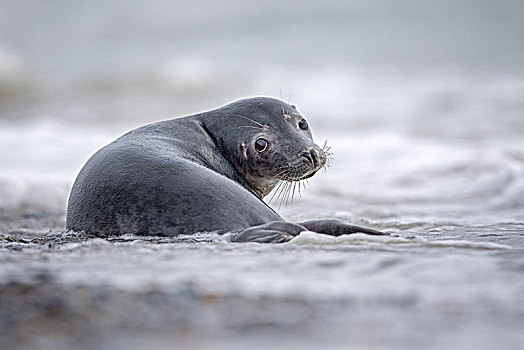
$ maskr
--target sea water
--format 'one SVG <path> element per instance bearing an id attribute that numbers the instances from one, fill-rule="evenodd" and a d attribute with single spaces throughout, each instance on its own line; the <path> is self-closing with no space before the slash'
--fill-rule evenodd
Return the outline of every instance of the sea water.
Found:
<path id="1" fill-rule="evenodd" d="M 217 348 L 496 349 L 517 349 L 524 340 L 524 92 L 522 22 L 523 6 L 516 2 L 399 2 L 393 6 L 376 1 L 258 3 L 231 1 L 224 5 L 196 2 L 27 2 L 1 1 L 0 22 L 0 338 L 8 348 L 70 349 L 187 348 Z M 126 236 L 104 239 L 63 231 L 68 193 L 75 176 L 90 155 L 125 132 L 140 125 L 210 109 L 243 96 L 273 96 L 295 104 L 308 121 L 318 145 L 326 140 L 334 152 L 331 168 L 317 174 L 287 201 L 275 200 L 269 204 L 289 221 L 331 217 L 393 233 L 395 237 L 356 235 L 333 237 L 305 231 L 287 244 L 231 244 L 212 234 L 173 238 Z"/>

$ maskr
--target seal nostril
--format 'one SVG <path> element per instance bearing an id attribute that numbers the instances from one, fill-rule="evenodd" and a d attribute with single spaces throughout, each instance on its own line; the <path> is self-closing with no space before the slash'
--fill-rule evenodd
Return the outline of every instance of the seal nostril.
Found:
<path id="1" fill-rule="evenodd" d="M 316 167 L 319 165 L 319 161 L 318 156 L 315 151 L 314 149 L 311 149 L 309 153 L 310 153 L 312 161 L 313 166 Z"/>
<path id="2" fill-rule="evenodd" d="M 302 157 L 303 157 L 308 160 L 308 162 L 312 164 L 313 166 L 314 164 L 314 162 L 312 158 L 310 153 L 308 152 L 304 152 L 303 154 L 302 152 Z"/>

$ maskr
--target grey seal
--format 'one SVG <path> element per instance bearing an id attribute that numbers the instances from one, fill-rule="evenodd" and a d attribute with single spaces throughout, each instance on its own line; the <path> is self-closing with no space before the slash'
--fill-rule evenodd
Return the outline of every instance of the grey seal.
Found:
<path id="1" fill-rule="evenodd" d="M 67 208 L 66 229 L 100 235 L 118 235 L 126 233 L 171 236 L 210 232 L 227 233 L 230 240 L 238 242 L 286 242 L 305 229 L 333 236 L 358 232 L 379 235 L 384 233 L 372 229 L 351 225 L 341 220 L 325 219 L 294 223 L 287 222 L 262 200 L 281 181 L 298 181 L 311 177 L 326 164 L 326 152 L 314 143 L 308 123 L 294 106 L 273 98 L 257 97 L 240 100 L 210 111 L 175 119 L 157 122 L 134 129 L 98 151 L 84 165 L 72 186 Z"/>

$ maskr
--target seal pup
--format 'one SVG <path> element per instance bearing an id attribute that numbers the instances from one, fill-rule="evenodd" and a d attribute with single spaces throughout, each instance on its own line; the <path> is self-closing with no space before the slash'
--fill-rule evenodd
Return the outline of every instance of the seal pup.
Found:
<path id="1" fill-rule="evenodd" d="M 287 222 L 262 200 L 281 181 L 297 181 L 311 177 L 326 164 L 326 152 L 314 143 L 308 123 L 295 107 L 277 99 L 258 97 L 240 100 L 210 111 L 175 119 L 157 122 L 134 129 L 98 151 L 84 165 L 72 187 L 67 208 L 66 229 L 100 235 L 118 235 L 126 233 L 171 236 L 204 232 L 228 233 L 229 240 L 237 242 L 286 242 L 305 230 L 332 235 L 339 235 L 359 232 L 376 235 L 385 234 L 368 228 L 354 226 L 340 220 L 327 219 L 293 223 Z"/>

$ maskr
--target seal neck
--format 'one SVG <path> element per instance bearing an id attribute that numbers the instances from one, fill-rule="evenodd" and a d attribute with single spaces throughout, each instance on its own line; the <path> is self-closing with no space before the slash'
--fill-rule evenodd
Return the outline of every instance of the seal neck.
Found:
<path id="1" fill-rule="evenodd" d="M 215 146 L 221 153 L 224 161 L 219 163 L 213 162 L 213 164 L 209 164 L 209 161 L 206 165 L 210 167 L 215 171 L 221 174 L 238 183 L 251 192 L 258 198 L 262 200 L 265 194 L 263 190 L 260 190 L 251 185 L 247 178 L 239 171 L 230 157 L 228 148 L 223 147 L 223 142 L 219 141 L 212 131 L 208 127 L 204 121 L 198 121 L 203 131 L 209 138 Z"/>

